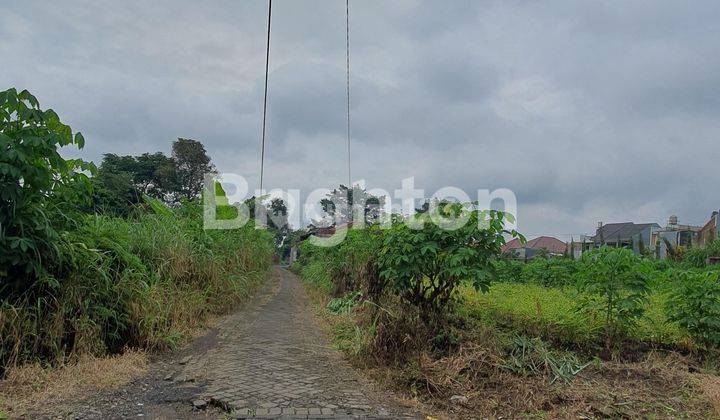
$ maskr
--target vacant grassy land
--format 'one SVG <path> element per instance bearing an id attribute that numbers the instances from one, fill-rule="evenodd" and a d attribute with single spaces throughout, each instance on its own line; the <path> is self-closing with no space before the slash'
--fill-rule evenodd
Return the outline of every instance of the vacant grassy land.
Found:
<path id="1" fill-rule="evenodd" d="M 384 266 L 379 254 L 393 252 L 383 247 L 384 237 L 393 231 L 353 232 L 342 245 L 330 249 L 306 248 L 294 268 L 307 283 L 339 348 L 355 363 L 385 384 L 447 413 L 450 417 L 633 418 L 718 418 L 718 391 L 720 384 L 718 351 L 710 327 L 716 315 L 716 271 L 683 263 L 651 261 L 624 251 L 604 250 L 589 256 L 604 260 L 575 262 L 570 260 L 536 261 L 528 264 L 493 260 L 499 279 L 480 291 L 469 281 L 459 280 L 444 317 L 426 322 L 416 307 L 403 298 L 395 278 L 378 276 Z M 424 248 L 422 244 L 397 254 L 399 260 Z M 430 277 L 422 277 L 415 285 L 419 288 L 432 287 Z M 608 330 L 608 320 L 616 322 L 614 330 Z M 383 292 L 374 296 L 369 292 L 381 287 Z M 683 307 L 683 317 L 676 317 L 678 307 Z"/>
<path id="2" fill-rule="evenodd" d="M 579 310 L 580 292 L 572 286 L 556 287 L 547 287 L 533 284 L 511 283 L 494 283 L 487 293 L 478 292 L 468 286 L 463 286 L 459 291 L 463 304 L 459 306 L 459 312 L 488 323 L 527 334 L 535 335 L 567 345 L 587 346 L 601 341 L 603 326 L 602 320 L 583 313 Z M 692 340 L 688 333 L 681 330 L 677 323 L 669 321 L 665 314 L 666 297 L 663 291 L 655 290 L 650 294 L 644 315 L 638 322 L 637 326 L 628 332 L 628 338 L 644 343 L 671 346 L 684 349 L 692 347 Z"/>

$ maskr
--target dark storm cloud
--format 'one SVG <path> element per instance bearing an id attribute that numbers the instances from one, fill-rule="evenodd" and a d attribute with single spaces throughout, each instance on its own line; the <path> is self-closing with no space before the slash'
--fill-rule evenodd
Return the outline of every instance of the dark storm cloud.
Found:
<path id="1" fill-rule="evenodd" d="M 370 185 L 395 190 L 403 177 L 412 176 L 429 195 L 441 186 L 454 185 L 474 194 L 478 188 L 512 188 L 519 197 L 521 228 L 532 234 L 577 234 L 590 232 L 597 221 L 663 221 L 676 212 L 684 223 L 702 223 L 720 203 L 716 182 L 720 129 L 720 34 L 717 2 L 641 1 L 580 2 L 468 1 L 351 1 L 353 173 Z M 69 124 L 85 133 L 89 146 L 79 155 L 96 160 L 104 153 L 168 152 L 171 140 L 180 136 L 202 139 L 220 170 L 248 175 L 251 185 L 257 182 L 264 62 L 266 2 L 248 1 L 198 2 L 16 2 L 4 5 L 0 21 L 0 85 L 31 89 L 45 106 L 54 107 Z M 274 3 L 266 174 L 269 186 L 308 189 L 345 182 L 344 1 L 279 0 Z"/>

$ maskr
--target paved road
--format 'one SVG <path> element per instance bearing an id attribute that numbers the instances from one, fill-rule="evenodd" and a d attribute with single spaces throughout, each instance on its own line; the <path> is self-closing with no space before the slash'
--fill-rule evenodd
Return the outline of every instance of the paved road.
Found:
<path id="1" fill-rule="evenodd" d="M 218 345 L 187 365 L 186 375 L 205 378 L 209 381 L 204 397 L 224 406 L 239 416 L 368 416 L 399 416 L 408 414 L 392 401 L 392 396 L 376 394 L 329 344 L 327 339 L 312 317 L 305 292 L 296 276 L 283 269 L 275 268 L 271 290 L 262 296 L 263 302 L 251 311 L 240 312 L 225 320 L 221 326 Z"/>
<path id="2" fill-rule="evenodd" d="M 276 267 L 267 283 L 252 304 L 221 321 L 212 332 L 198 339 L 182 352 L 153 364 L 148 375 L 121 389 L 92 397 L 68 411 L 53 414 L 81 418 L 134 417 L 169 418 L 220 417 L 245 418 L 399 418 L 420 416 L 413 409 L 404 406 L 391 394 L 380 390 L 356 372 L 331 345 L 311 313 L 307 296 L 298 278 L 286 270 Z M 207 402 L 207 406 L 201 409 L 194 408 L 193 403 Z"/>

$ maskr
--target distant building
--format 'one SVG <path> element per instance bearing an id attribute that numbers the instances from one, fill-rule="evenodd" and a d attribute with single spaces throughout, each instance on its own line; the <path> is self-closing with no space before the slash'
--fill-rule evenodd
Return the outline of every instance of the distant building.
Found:
<path id="1" fill-rule="evenodd" d="M 577 239 L 573 237 L 568 245 L 568 250 L 572 255 L 573 259 L 581 259 L 582 254 L 594 248 L 593 236 L 584 235 L 580 235 Z"/>
<path id="2" fill-rule="evenodd" d="M 720 237 L 720 216 L 718 211 L 713 211 L 709 221 L 698 231 L 696 238 L 696 244 L 701 247 L 707 245 L 711 242 Z"/>
<path id="3" fill-rule="evenodd" d="M 654 234 L 662 228 L 658 223 L 647 223 L 637 224 L 632 222 L 614 223 L 603 224 L 602 222 L 598 224 L 595 236 L 592 237 L 593 247 L 597 248 L 602 246 L 621 247 L 632 249 L 637 253 L 643 247 L 647 248 L 654 247 L 655 243 L 653 242 Z"/>
<path id="4" fill-rule="evenodd" d="M 655 247 L 657 258 L 665 259 L 668 255 L 668 246 L 675 247 L 681 246 L 687 248 L 691 247 L 695 244 L 698 233 L 701 229 L 699 226 L 687 225 L 682 225 L 678 223 L 678 216 L 672 215 L 669 219 L 666 227 L 655 232 L 652 242 Z"/>
<path id="5" fill-rule="evenodd" d="M 560 256 L 564 255 L 567 249 L 567 244 L 554 237 L 542 236 L 530 240 L 523 244 L 516 238 L 505 244 L 502 248 L 503 253 L 511 254 L 515 258 L 525 260 L 529 260 L 539 255 L 556 256 Z"/>

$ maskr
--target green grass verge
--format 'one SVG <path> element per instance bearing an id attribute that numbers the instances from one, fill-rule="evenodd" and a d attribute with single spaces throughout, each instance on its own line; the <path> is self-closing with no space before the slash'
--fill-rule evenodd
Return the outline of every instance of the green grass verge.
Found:
<path id="1" fill-rule="evenodd" d="M 497 283 L 492 285 L 488 293 L 477 292 L 471 286 L 464 286 L 460 288 L 461 303 L 458 309 L 460 313 L 481 321 L 513 329 L 531 335 L 538 335 L 568 345 L 588 345 L 599 341 L 602 330 L 602 320 L 580 313 L 576 308 L 580 297 L 579 293 L 574 287 L 548 287 L 532 284 L 508 283 Z M 636 327 L 628 332 L 629 338 L 638 341 L 683 347 L 687 347 L 693 340 L 674 323 L 668 322 L 664 314 L 665 296 L 662 291 L 656 290 L 650 296 L 645 314 Z"/>

